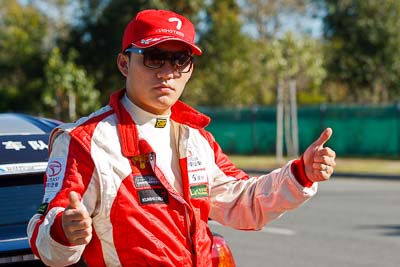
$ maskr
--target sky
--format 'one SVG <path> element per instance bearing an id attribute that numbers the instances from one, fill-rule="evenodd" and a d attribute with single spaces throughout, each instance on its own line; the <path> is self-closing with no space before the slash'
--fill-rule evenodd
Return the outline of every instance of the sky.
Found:
<path id="1" fill-rule="evenodd" d="M 288 31 L 300 33 L 306 33 L 315 38 L 318 38 L 322 36 L 322 21 L 320 17 L 304 16 L 299 17 L 290 15 L 282 15 L 282 34 Z M 76 17 L 77 5 L 71 4 L 61 11 L 52 7 L 51 5 L 48 5 L 46 0 L 18 0 L 20 3 L 25 5 L 33 2 L 39 9 L 48 14 L 53 14 L 54 17 L 64 17 L 72 19 Z M 251 35 L 256 37 L 255 29 L 253 25 L 247 25 L 243 26 L 243 31 Z M 73 3 L 77 3 L 77 1 L 70 1 Z M 60 16 L 62 11 L 64 16 Z"/>

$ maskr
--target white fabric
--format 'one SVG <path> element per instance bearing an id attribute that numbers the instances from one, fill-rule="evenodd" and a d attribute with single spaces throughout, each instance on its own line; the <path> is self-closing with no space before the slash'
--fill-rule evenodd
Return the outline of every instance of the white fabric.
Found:
<path id="1" fill-rule="evenodd" d="M 183 190 L 178 157 L 177 152 L 177 145 L 174 128 L 174 123 L 171 123 L 170 118 L 170 114 L 166 116 L 155 115 L 142 109 L 130 101 L 126 94 L 121 101 L 124 106 L 130 114 L 132 118 L 138 126 L 139 138 L 145 139 L 152 147 L 156 155 L 156 164 L 162 171 L 172 187 L 181 195 L 183 195 Z M 157 119 L 166 119 L 167 121 L 165 128 L 157 128 L 155 127 Z"/>

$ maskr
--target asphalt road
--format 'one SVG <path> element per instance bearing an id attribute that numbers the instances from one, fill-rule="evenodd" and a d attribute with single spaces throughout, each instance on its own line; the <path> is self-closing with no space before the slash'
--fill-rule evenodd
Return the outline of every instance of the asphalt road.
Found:
<path id="1" fill-rule="evenodd" d="M 337 178 L 321 184 L 317 195 L 304 205 L 296 210 L 287 213 L 279 219 L 267 225 L 263 230 L 255 232 L 233 230 L 212 222 L 211 226 L 212 230 L 222 234 L 230 245 L 236 261 L 237 267 L 315 267 L 400 267 L 400 180 L 380 180 Z"/>

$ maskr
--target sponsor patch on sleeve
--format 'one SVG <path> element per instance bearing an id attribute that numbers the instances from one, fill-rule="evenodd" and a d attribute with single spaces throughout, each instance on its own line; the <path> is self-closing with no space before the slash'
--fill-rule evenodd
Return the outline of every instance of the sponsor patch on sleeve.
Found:
<path id="1" fill-rule="evenodd" d="M 41 214 L 45 214 L 47 210 L 49 204 L 47 203 L 42 203 L 39 207 L 37 213 Z"/>
<path id="2" fill-rule="evenodd" d="M 65 175 L 66 161 L 64 158 L 54 158 L 49 161 L 49 162 L 47 166 L 46 173 L 47 178 L 45 186 L 45 191 L 42 203 L 49 203 L 56 195 L 60 190 L 62 187 L 64 176 Z"/>

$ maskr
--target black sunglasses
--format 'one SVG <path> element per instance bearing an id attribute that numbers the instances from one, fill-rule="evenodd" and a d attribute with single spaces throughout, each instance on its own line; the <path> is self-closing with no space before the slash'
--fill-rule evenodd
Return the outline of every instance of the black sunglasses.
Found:
<path id="1" fill-rule="evenodd" d="M 145 49 L 134 47 L 130 47 L 125 50 L 125 53 L 130 52 L 137 54 L 143 55 L 143 62 L 144 66 L 155 69 L 161 68 L 167 61 L 180 73 L 187 73 L 191 70 L 193 63 L 193 56 L 190 55 L 189 52 L 184 51 L 180 51 L 174 52 L 161 50 L 156 48 L 149 48 Z"/>

